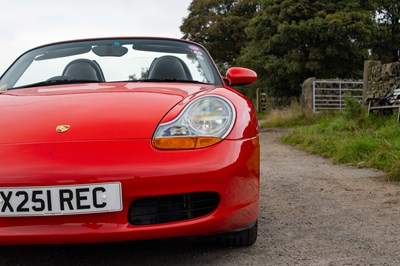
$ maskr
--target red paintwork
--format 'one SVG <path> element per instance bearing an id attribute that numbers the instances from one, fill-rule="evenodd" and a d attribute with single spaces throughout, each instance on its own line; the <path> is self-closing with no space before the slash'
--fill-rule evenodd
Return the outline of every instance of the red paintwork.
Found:
<path id="1" fill-rule="evenodd" d="M 183 89 L 177 88 L 176 84 L 168 86 L 144 84 L 140 85 L 127 83 L 119 84 L 108 83 L 103 85 L 99 84 L 68 85 L 26 89 L 9 90 L 0 96 L 0 113 L 9 114 L 0 121 L 1 128 L 8 128 L 0 136 L 0 143 L 14 143 L 58 141 L 120 139 L 151 138 L 157 125 L 164 115 L 175 105 L 190 94 L 207 89 L 199 86 L 185 85 Z M 68 134 L 60 134 L 55 131 L 56 126 L 64 124 L 71 125 Z"/>
<path id="2" fill-rule="evenodd" d="M 120 212 L 82 215 L 0 218 L 0 244 L 68 243 L 131 240 L 196 235 L 205 235 L 231 231 L 247 225 L 256 220 L 258 215 L 259 173 L 259 145 L 255 140 L 258 130 L 256 117 L 251 103 L 233 89 L 191 84 L 127 83 L 107 83 L 57 86 L 12 90 L 0 94 L 0 111 L 3 115 L 0 121 L 2 132 L 0 136 L 0 187 L 67 185 L 119 181 L 122 185 L 124 209 Z M 235 105 L 237 116 L 234 128 L 225 140 L 208 148 L 196 150 L 160 151 L 152 147 L 151 138 L 159 122 L 174 118 L 184 106 L 190 99 L 207 94 L 217 94 L 228 98 Z M 220 193 L 221 201 L 217 210 L 210 215 L 190 220 L 159 225 L 133 226 L 127 223 L 127 208 L 134 199 L 145 196 L 165 195 L 201 191 L 214 191 Z M 71 124 L 71 130 L 61 134 L 55 131 L 56 125 Z"/>
<path id="3" fill-rule="evenodd" d="M 257 77 L 257 73 L 255 71 L 245 68 L 237 67 L 233 67 L 227 70 L 227 78 L 231 85 L 243 85 L 250 84 L 256 81 Z"/>
<path id="4" fill-rule="evenodd" d="M 259 184 L 257 162 L 258 147 L 253 146 L 252 140 L 225 141 L 210 148 L 191 151 L 159 151 L 151 148 L 150 140 L 122 140 L 120 141 L 106 141 L 8 145 L 1 149 L 3 159 L 0 163 L 6 167 L 1 167 L 2 186 L 27 186 L 94 183 L 99 182 L 120 181 L 123 189 L 123 211 L 115 213 L 65 216 L 2 218 L 0 222 L 0 243 L 5 244 L 36 243 L 61 243 L 145 239 L 189 235 L 209 234 L 228 231 L 247 225 L 258 217 L 258 190 Z M 127 208 L 132 201 L 138 197 L 180 193 L 196 191 L 215 191 L 221 194 L 221 206 L 211 215 L 189 221 L 150 226 L 132 226 L 127 223 Z M 3 153 L 16 154 L 14 158 L 5 157 Z"/>

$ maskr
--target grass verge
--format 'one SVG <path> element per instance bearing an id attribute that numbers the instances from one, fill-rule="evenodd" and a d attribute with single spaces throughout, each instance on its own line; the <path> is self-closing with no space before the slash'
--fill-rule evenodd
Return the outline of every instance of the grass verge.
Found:
<path id="1" fill-rule="evenodd" d="M 348 110 L 327 115 L 316 115 L 311 119 L 304 115 L 290 118 L 287 122 L 281 122 L 281 118 L 277 119 L 280 123 L 267 122 L 267 126 L 289 126 L 294 127 L 288 135 L 282 138 L 283 142 L 302 148 L 310 152 L 321 155 L 325 157 L 331 157 L 336 162 L 346 164 L 363 166 L 375 168 L 386 171 L 388 175 L 389 180 L 396 181 L 400 181 L 400 125 L 396 120 L 396 116 L 387 116 L 373 115 L 367 116 L 363 106 L 351 99 L 348 99 L 347 104 Z M 301 121 L 292 122 L 297 119 Z M 270 115 L 267 119 L 272 119 Z"/>
<path id="2" fill-rule="evenodd" d="M 303 110 L 298 102 L 292 102 L 290 106 L 284 109 L 280 110 L 273 110 L 264 118 L 265 122 L 260 127 L 293 127 L 303 125 L 307 125 L 315 123 L 321 116 L 321 114 L 316 114 L 311 112 L 307 112 L 303 111 Z M 323 114 L 324 116 L 328 114 Z"/>

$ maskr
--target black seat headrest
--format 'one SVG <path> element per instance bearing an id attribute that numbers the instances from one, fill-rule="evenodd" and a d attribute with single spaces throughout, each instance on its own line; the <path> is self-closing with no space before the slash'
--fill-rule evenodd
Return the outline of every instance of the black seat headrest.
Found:
<path id="1" fill-rule="evenodd" d="M 163 56 L 158 58 L 154 59 L 149 69 L 149 74 L 148 78 L 151 79 L 161 79 L 161 80 L 165 79 L 176 80 L 193 80 L 189 69 L 183 60 L 177 57 L 173 56 Z"/>
<path id="2" fill-rule="evenodd" d="M 102 71 L 99 65 L 96 61 L 87 59 L 77 59 L 75 60 L 70 62 L 64 69 L 62 75 L 73 79 L 82 80 L 86 80 L 101 81 L 99 82 L 105 81 L 105 79 Z"/>

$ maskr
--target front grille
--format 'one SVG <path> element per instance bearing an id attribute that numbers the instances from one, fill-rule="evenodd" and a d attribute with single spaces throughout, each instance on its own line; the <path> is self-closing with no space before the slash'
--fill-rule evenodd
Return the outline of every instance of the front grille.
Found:
<path id="1" fill-rule="evenodd" d="M 206 215 L 212 212 L 217 208 L 219 201 L 219 194 L 212 192 L 199 192 L 195 193 L 181 194 L 142 198 L 137 200 L 132 203 L 129 209 L 128 218 L 130 224 L 137 225 L 143 225 L 158 224 L 186 220 Z"/>

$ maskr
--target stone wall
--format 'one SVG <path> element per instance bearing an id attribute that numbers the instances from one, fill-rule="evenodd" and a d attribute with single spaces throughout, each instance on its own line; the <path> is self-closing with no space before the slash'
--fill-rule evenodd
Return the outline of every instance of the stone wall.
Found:
<path id="1" fill-rule="evenodd" d="M 302 108 L 308 112 L 312 112 L 313 110 L 313 81 L 317 80 L 316 79 L 315 77 L 311 77 L 304 81 L 302 85 L 302 92 L 300 98 L 300 103 Z"/>
<path id="2" fill-rule="evenodd" d="M 364 85 L 364 92 L 363 96 L 364 100 L 368 101 L 370 99 L 382 98 L 391 94 L 396 86 L 400 85 L 400 62 L 396 62 L 387 64 L 382 64 L 378 61 L 366 61 L 364 64 L 364 79 L 363 77 Z"/>

